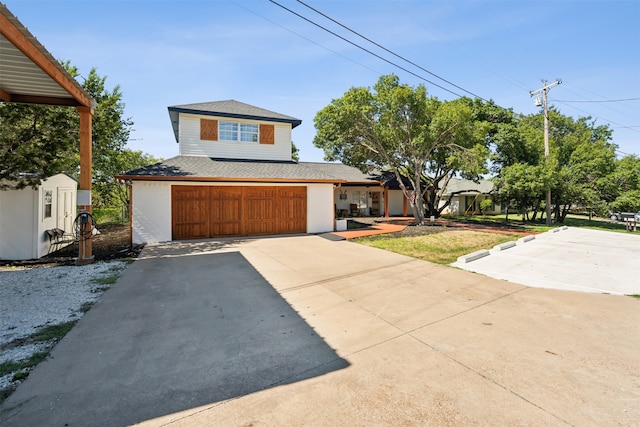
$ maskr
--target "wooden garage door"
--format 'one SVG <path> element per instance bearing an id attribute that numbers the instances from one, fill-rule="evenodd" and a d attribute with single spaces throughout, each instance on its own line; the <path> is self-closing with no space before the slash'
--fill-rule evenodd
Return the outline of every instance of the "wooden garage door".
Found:
<path id="1" fill-rule="evenodd" d="M 234 187 L 222 186 L 172 186 L 172 231 L 174 240 L 212 237 L 299 233 L 306 233 L 306 187 L 295 186 L 289 187 L 263 186 L 259 187 L 245 186 Z"/>

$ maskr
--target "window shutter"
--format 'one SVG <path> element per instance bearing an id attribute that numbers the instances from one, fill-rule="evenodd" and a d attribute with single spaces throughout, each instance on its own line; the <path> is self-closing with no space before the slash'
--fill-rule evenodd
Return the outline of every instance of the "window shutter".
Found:
<path id="1" fill-rule="evenodd" d="M 205 140 L 218 141 L 218 120 L 202 119 L 200 121 L 200 139 Z"/>
<path id="2" fill-rule="evenodd" d="M 274 129 L 274 125 L 260 124 L 259 131 L 260 135 L 259 137 L 260 139 L 259 144 L 274 144 L 275 142 Z"/>

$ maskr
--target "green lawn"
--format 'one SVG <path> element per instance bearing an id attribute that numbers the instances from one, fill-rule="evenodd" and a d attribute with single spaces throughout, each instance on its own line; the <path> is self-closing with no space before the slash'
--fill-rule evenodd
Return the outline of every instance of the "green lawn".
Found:
<path id="1" fill-rule="evenodd" d="M 355 240 L 359 243 L 440 264 L 449 264 L 456 261 L 458 257 L 482 249 L 489 249 L 496 245 L 520 238 L 522 235 L 512 234 L 503 234 L 465 230 L 455 230 L 418 236 L 394 238 L 382 238 L 375 236 L 364 237 Z"/>
<path id="2" fill-rule="evenodd" d="M 387 236 L 372 236 L 356 239 L 358 243 L 441 264 L 449 264 L 456 261 L 458 257 L 467 254 L 483 249 L 490 249 L 496 245 L 515 240 L 523 236 L 518 234 L 503 234 L 465 230 L 455 230 L 419 236 L 391 238 Z M 507 223 L 504 215 L 464 216 L 444 216 L 443 218 L 455 221 L 480 223 L 501 225 L 508 224 L 518 230 L 531 231 L 542 233 L 562 225 L 547 226 L 543 221 L 522 223 L 520 215 L 511 214 Z M 563 225 L 618 232 L 626 232 L 624 225 L 611 222 L 607 219 L 595 218 L 591 220 L 583 216 L 569 215 Z"/>

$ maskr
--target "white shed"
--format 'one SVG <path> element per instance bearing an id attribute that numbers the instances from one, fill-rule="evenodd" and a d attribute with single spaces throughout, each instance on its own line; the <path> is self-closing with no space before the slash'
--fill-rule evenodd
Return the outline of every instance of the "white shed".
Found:
<path id="1" fill-rule="evenodd" d="M 50 248 L 50 243 L 46 231 L 57 228 L 71 234 L 76 213 L 77 181 L 65 174 L 57 174 L 43 181 L 37 189 L 29 187 L 24 189 L 0 191 L 0 259 L 9 260 L 16 260 L 35 259 L 47 255 L 51 250 L 60 249 L 60 245 L 54 248 Z"/>

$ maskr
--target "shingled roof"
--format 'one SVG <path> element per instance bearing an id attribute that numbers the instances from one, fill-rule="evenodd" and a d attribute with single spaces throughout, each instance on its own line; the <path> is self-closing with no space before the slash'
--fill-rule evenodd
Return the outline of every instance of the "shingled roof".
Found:
<path id="1" fill-rule="evenodd" d="M 170 117 L 176 140 L 178 143 L 178 117 L 179 113 L 187 113 L 241 119 L 245 119 L 286 123 L 290 123 L 293 129 L 301 124 L 301 120 L 293 117 L 268 110 L 234 100 L 225 100 L 223 101 L 218 101 L 197 103 L 178 105 L 168 107 Z"/>
<path id="2" fill-rule="evenodd" d="M 252 181 L 273 182 L 315 182 L 369 185 L 381 185 L 376 175 L 363 173 L 356 168 L 339 163 L 324 163 L 284 161 L 269 161 L 216 159 L 194 156 L 177 156 L 167 160 L 151 165 L 130 171 L 118 176 L 117 179 L 136 180 L 215 181 L 248 182 Z"/>
<path id="3" fill-rule="evenodd" d="M 308 167 L 303 163 L 280 161 L 268 161 L 213 159 L 207 157 L 187 156 L 178 156 L 155 164 L 130 171 L 118 176 L 119 179 L 134 180 L 161 180 L 184 181 L 210 181 L 249 182 L 253 181 L 270 182 L 308 182 L 341 183 L 345 181 L 344 179 L 328 174 L 317 168 Z"/>

